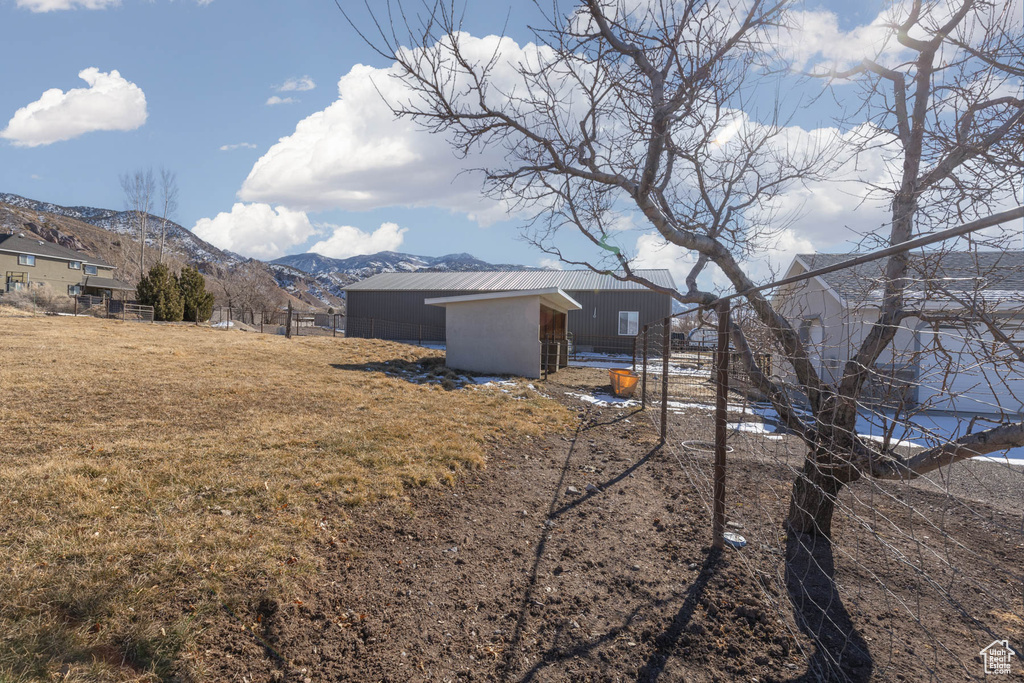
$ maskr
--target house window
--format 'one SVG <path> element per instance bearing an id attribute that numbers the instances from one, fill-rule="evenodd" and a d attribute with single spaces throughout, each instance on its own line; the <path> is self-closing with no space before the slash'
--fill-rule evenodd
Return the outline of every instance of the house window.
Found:
<path id="1" fill-rule="evenodd" d="M 70 261 L 68 265 L 70 269 L 80 270 L 83 264 L 79 261 Z"/>
<path id="2" fill-rule="evenodd" d="M 84 265 L 84 271 L 86 275 L 91 275 L 95 276 L 98 272 L 97 266 L 91 265 Z"/>
<path id="3" fill-rule="evenodd" d="M 639 311 L 620 311 L 618 319 L 618 334 L 621 336 L 636 336 L 639 331 Z"/>
<path id="4" fill-rule="evenodd" d="M 81 294 L 81 285 L 76 284 L 74 285 L 68 285 L 68 292 L 69 296 L 77 296 Z"/>
<path id="5" fill-rule="evenodd" d="M 21 254 L 18 257 L 18 264 L 25 266 L 35 266 L 35 255 Z"/>

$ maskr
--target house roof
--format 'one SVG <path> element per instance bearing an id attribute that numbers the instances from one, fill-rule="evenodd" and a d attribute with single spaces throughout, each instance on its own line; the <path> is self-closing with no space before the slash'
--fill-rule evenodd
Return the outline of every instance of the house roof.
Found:
<path id="1" fill-rule="evenodd" d="M 930 298 L 941 296 L 942 289 L 954 293 L 978 293 L 987 299 L 1016 298 L 1024 291 L 1024 250 L 992 252 L 919 252 L 911 255 L 909 274 L 911 281 L 908 290 L 909 297 Z M 886 258 L 818 276 L 838 295 L 848 302 L 872 303 L 881 300 L 885 276 Z M 796 257 L 809 270 L 827 267 L 855 257 L 859 254 L 801 254 Z"/>
<path id="2" fill-rule="evenodd" d="M 80 261 L 86 264 L 112 268 L 113 266 L 102 259 L 83 252 L 79 252 L 54 243 L 41 240 L 37 238 L 30 238 L 13 234 L 0 235 L 0 251 L 21 254 L 26 254 L 69 261 Z"/>
<path id="3" fill-rule="evenodd" d="M 428 305 L 446 306 L 463 303 L 500 299 L 518 298 L 534 296 L 538 296 L 543 304 L 562 312 L 582 309 L 581 305 L 559 288 L 552 287 L 541 289 L 505 291 L 472 294 L 448 297 L 430 298 L 425 299 L 424 303 Z"/>
<path id="4" fill-rule="evenodd" d="M 102 289 L 132 291 L 136 290 L 135 286 L 116 279 L 93 276 L 87 276 L 83 283 L 83 287 Z"/>
<path id="5" fill-rule="evenodd" d="M 525 290 L 556 288 L 566 291 L 607 290 L 646 290 L 641 284 L 618 280 L 612 276 L 596 273 L 590 270 L 566 270 L 562 271 L 485 271 L 382 273 L 346 287 L 346 291 L 465 291 L 469 292 Z M 669 271 L 661 269 L 653 270 L 634 270 L 637 275 L 646 278 L 658 286 L 675 289 L 675 284 Z"/>

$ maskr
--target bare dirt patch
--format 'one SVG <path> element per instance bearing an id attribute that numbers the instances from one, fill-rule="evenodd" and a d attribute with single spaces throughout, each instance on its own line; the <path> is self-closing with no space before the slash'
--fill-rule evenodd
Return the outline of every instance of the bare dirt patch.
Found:
<path id="1" fill-rule="evenodd" d="M 242 674 L 253 680 L 359 680 L 642 681 L 821 680 L 829 676 L 829 658 L 841 658 L 845 680 L 961 680 L 982 677 L 974 645 L 987 635 L 976 624 L 927 592 L 917 591 L 913 574 L 894 573 L 889 558 L 863 543 L 842 523 L 837 531 L 843 552 L 817 547 L 753 544 L 717 557 L 710 551 L 708 511 L 670 452 L 660 447 L 647 417 L 633 409 L 597 408 L 564 396 L 566 391 L 602 392 L 608 372 L 561 372 L 539 388 L 576 411 L 579 419 L 575 433 L 500 439 L 491 449 L 487 468 L 468 472 L 453 489 L 418 490 L 406 500 L 372 503 L 350 512 L 344 525 L 320 546 L 324 569 L 286 601 L 255 595 L 231 630 L 223 619 L 209 621 L 203 663 L 217 679 Z M 753 540 L 771 531 L 763 525 L 784 513 L 785 501 L 763 485 L 769 476 L 784 491 L 791 471 L 780 464 L 768 472 L 749 443 L 737 438 L 730 474 L 729 516 Z M 1008 567 L 1022 560 L 1022 551 L 989 544 L 1006 529 L 1000 510 L 992 507 L 990 525 L 946 509 L 946 528 L 970 541 L 972 552 Z M 969 595 L 985 568 L 962 577 L 961 605 L 972 614 L 987 614 L 986 594 Z M 910 487 L 900 491 L 929 513 L 938 501 L 933 494 Z M 1008 638 L 1021 637 L 1019 615 L 998 616 Z M 916 625 L 900 600 L 912 599 L 927 623 Z M 695 411 L 677 417 L 699 429 L 707 416 Z M 902 505 L 881 503 L 879 516 L 906 514 Z M 889 592 L 877 586 L 877 575 L 889 578 Z M 1020 599 L 1020 586 L 1006 584 L 1004 590 Z M 694 466 L 711 471 L 706 458 Z"/>

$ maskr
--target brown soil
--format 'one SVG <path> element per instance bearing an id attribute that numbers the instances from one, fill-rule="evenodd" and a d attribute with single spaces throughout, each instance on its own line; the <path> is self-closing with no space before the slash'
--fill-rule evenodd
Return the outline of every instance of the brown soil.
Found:
<path id="1" fill-rule="evenodd" d="M 977 651 L 997 635 L 1019 645 L 1024 640 L 1019 569 L 1024 559 L 1019 516 L 974 502 L 967 512 L 933 492 L 905 486 L 874 501 L 876 513 L 904 531 L 915 515 L 942 516 L 942 527 L 972 561 L 958 561 L 945 589 L 958 606 L 923 584 L 946 575 L 939 557 L 922 572 L 907 571 L 891 558 L 896 550 L 911 558 L 921 547 L 880 525 L 867 537 L 845 517 L 837 519 L 835 558 L 826 544 L 779 540 L 791 465 L 781 459 L 767 463 L 751 437 L 735 439 L 729 474 L 729 518 L 740 521 L 751 544 L 742 550 L 711 553 L 707 503 L 692 472 L 711 473 L 707 456 L 691 453 L 687 464 L 673 448 L 661 448 L 647 416 L 634 409 L 595 408 L 563 396 L 571 388 L 599 389 L 606 372 L 570 369 L 539 387 L 579 412 L 574 435 L 500 440 L 493 445 L 486 468 L 468 474 L 452 488 L 421 489 L 407 498 L 349 508 L 323 501 L 323 517 L 334 522 L 318 543 L 325 569 L 310 578 L 303 591 L 284 599 L 254 591 L 250 603 L 205 616 L 193 664 L 211 680 L 368 681 L 471 680 L 548 681 L 637 681 L 816 680 L 829 676 L 851 680 L 962 680 L 982 677 Z M 674 415 L 674 430 L 711 421 L 709 413 Z M 869 489 L 855 484 L 846 495 L 845 506 L 856 509 Z M 1005 576 L 992 576 L 992 567 L 1007 569 Z"/>

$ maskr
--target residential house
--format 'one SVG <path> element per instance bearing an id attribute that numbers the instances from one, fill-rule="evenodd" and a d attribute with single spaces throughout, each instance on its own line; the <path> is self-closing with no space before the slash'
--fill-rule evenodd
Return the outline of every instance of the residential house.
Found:
<path id="1" fill-rule="evenodd" d="M 1024 414 L 1024 354 L 1014 348 L 1019 339 L 1024 350 L 1024 252 L 935 252 L 918 252 L 911 256 L 903 319 L 890 346 L 886 348 L 870 376 L 865 397 L 890 405 L 967 415 Z M 822 275 L 780 289 L 775 296 L 775 304 L 799 332 L 813 362 L 823 380 L 835 383 L 878 317 L 885 283 L 885 259 Z M 795 257 L 785 276 L 790 277 L 849 260 L 853 254 L 802 254 Z M 783 380 L 793 380 L 790 367 L 784 362 L 776 362 L 772 370 Z M 993 323 L 1010 343 L 993 334 L 988 323 Z"/>
<path id="2" fill-rule="evenodd" d="M 90 294 L 94 296 L 124 298 L 133 295 L 136 287 L 114 278 L 114 267 L 102 259 L 49 242 L 19 234 L 0 235 L 0 270 L 4 275 L 2 293 L 49 285 L 55 293 L 69 295 Z"/>

